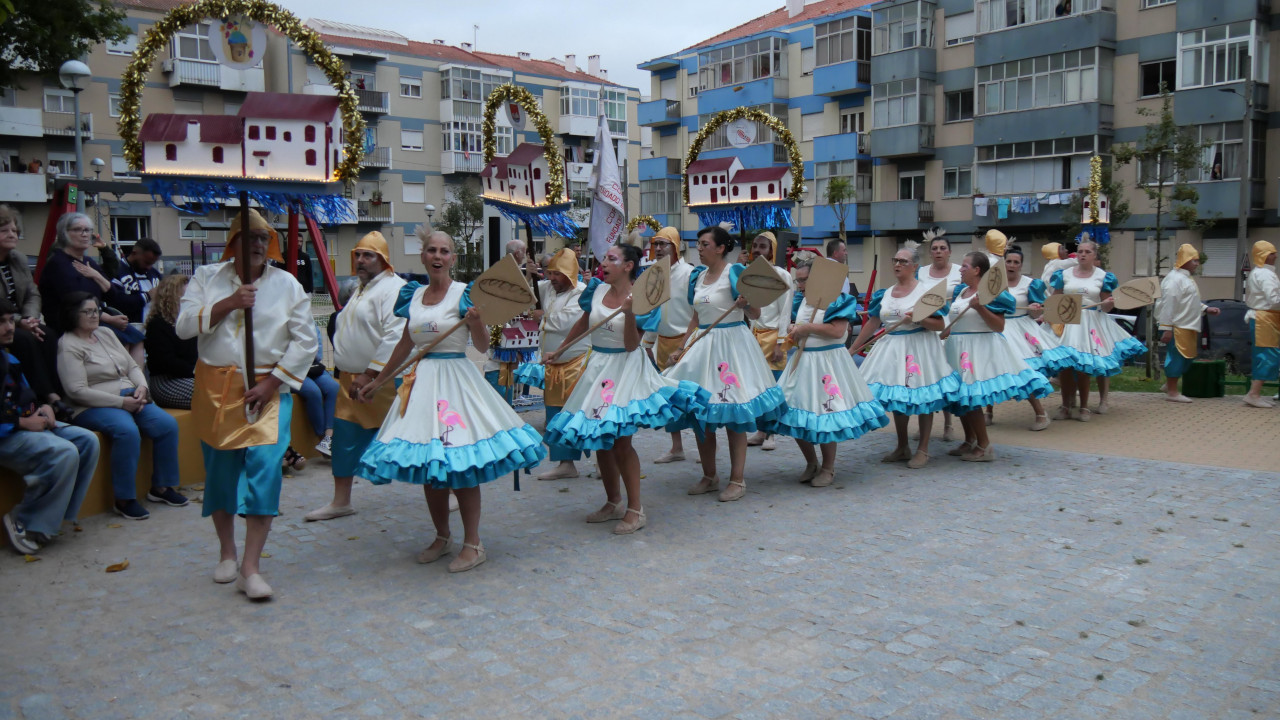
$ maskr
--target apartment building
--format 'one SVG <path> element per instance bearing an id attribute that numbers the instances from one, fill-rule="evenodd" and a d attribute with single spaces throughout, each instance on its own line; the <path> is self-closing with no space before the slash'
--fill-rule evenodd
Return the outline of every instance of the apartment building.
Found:
<path id="1" fill-rule="evenodd" d="M 807 192 L 801 206 L 792 210 L 797 227 L 785 235 L 809 247 L 838 236 L 837 215 L 826 202 L 826 185 L 833 176 L 851 179 L 858 195 L 846 218 L 851 271 L 869 270 L 870 206 L 873 171 L 868 145 L 871 62 L 871 0 L 790 0 L 784 7 L 674 53 L 640 64 L 651 73 L 650 100 L 639 105 L 640 124 L 652 129 L 653 157 L 639 161 L 640 211 L 680 230 L 683 238 L 692 239 L 700 225 L 697 216 L 686 211 L 681 197 L 681 172 L 692 138 L 719 112 L 742 106 L 754 107 L 774 115 L 786 125 L 804 156 Z M 738 149 L 730 145 L 725 127 L 712 134 L 703 145 L 698 159 L 737 158 L 745 169 L 788 165 L 788 152 L 771 130 L 759 125 L 753 144 Z"/>
<path id="2" fill-rule="evenodd" d="M 571 53 L 562 59 L 536 60 L 526 53 L 499 54 L 437 41 L 413 41 L 393 31 L 319 20 L 307 20 L 348 69 L 366 124 L 366 156 L 360 179 L 343 187 L 356 219 L 324 229 L 329 258 L 338 275 L 350 274 L 350 250 L 364 233 L 379 229 L 389 240 L 395 265 L 410 270 L 417 268 L 418 246 L 412 228 L 429 222 L 426 206 L 434 206 L 436 221 L 455 189 L 465 184 L 478 188 L 483 161 L 481 130 L 484 100 L 495 86 L 510 82 L 528 89 L 539 100 L 565 156 L 575 216 L 585 228 L 589 218 L 587 190 L 599 112 L 607 116 L 620 166 L 629 185 L 629 207 L 639 206 L 639 185 L 633 170 L 640 162 L 639 91 L 610 82 L 594 54 L 581 68 Z M 236 114 L 249 91 L 334 94 L 325 76 L 298 47 L 270 32 L 262 66 L 241 72 L 217 64 L 209 47 L 209 23 L 184 29 L 157 59 L 147 79 L 141 106 L 145 113 Z M 49 175 L 76 176 L 72 96 L 52 79 L 30 77 L 0 97 L 0 201 L 21 207 L 25 232 L 21 250 L 35 255 L 48 210 Z M 139 38 L 178 2 L 174 0 L 118 0 L 128 10 L 129 39 L 96 47 L 86 59 L 93 73 L 92 84 L 80 93 L 85 177 L 139 182 L 124 161 L 117 129 L 120 79 Z M 102 195 L 87 209 L 104 234 L 126 247 L 141 236 L 157 238 L 170 262 L 203 264 L 219 257 L 234 206 L 198 218 L 158 204 L 147 193 Z M 486 206 L 477 263 L 485 265 L 501 257 L 506 240 L 524 237 L 524 231 Z M 498 154 L 507 154 L 521 142 L 542 142 L 532 122 L 517 132 L 499 112 Z M 563 243 L 561 238 L 534 236 L 535 250 L 554 250 Z M 286 217 L 269 219 L 284 230 Z"/>
<path id="3" fill-rule="evenodd" d="M 1027 247 L 1032 269 L 1041 268 L 1040 245 L 1067 239 L 1066 205 L 1089 184 L 1089 158 L 1098 153 L 1109 165 L 1114 144 L 1138 142 L 1153 119 L 1139 114 L 1141 107 L 1159 112 L 1161 83 L 1173 91 L 1175 120 L 1205 144 L 1202 166 L 1189 178 L 1199 192 L 1198 215 L 1217 222 L 1201 233 L 1176 224 L 1158 249 L 1153 243 L 1154 209 L 1137 185 L 1144 170 L 1134 164 L 1115 169 L 1115 178 L 1126 187 L 1132 218 L 1111 228 L 1110 269 L 1122 278 L 1154 273 L 1158 258 L 1169 258 L 1180 243 L 1191 242 L 1207 255 L 1201 283 L 1205 298 L 1234 298 L 1245 256 L 1235 241 L 1243 194 L 1247 193 L 1248 241 L 1276 238 L 1278 149 L 1269 123 L 1272 22 L 1270 3 L 1245 0 L 889 0 L 873 5 L 870 147 L 875 164 L 871 227 L 881 237 L 881 257 L 930 226 L 945 227 L 953 239 L 964 241 L 995 226 Z M 1245 149 L 1245 89 L 1248 79 L 1256 84 L 1250 118 L 1251 148 Z"/>

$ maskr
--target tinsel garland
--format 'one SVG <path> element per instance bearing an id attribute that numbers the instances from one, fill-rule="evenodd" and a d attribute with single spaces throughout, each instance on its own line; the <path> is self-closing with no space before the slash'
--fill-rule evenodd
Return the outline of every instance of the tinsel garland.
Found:
<path id="1" fill-rule="evenodd" d="M 266 0 L 200 0 L 190 4 L 177 6 L 157 22 L 140 41 L 122 78 L 120 93 L 118 132 L 123 141 L 123 155 L 133 170 L 143 169 L 143 148 L 138 136 L 142 121 L 140 110 L 141 95 L 156 54 L 168 46 L 173 36 L 182 29 L 209 18 L 224 19 L 232 15 L 244 15 L 256 21 L 273 27 L 296 43 L 325 74 L 338 93 L 346 139 L 345 157 L 334 173 L 336 180 L 354 180 L 358 178 L 364 153 L 365 121 L 358 109 L 358 98 L 345 76 L 346 71 L 341 61 L 330 53 L 317 32 L 307 27 L 290 12 Z"/>
<path id="2" fill-rule="evenodd" d="M 526 223 L 536 232 L 564 237 L 572 237 L 581 229 L 569 214 L 571 204 L 567 203 L 534 207 L 503 202 L 485 197 L 484 203 L 495 208 L 508 220 Z"/>
<path id="3" fill-rule="evenodd" d="M 790 161 L 793 184 L 788 196 L 793 202 L 800 203 L 805 192 L 803 159 L 798 146 L 789 130 L 782 121 L 772 115 L 753 108 L 740 107 L 717 113 L 692 139 L 682 175 L 682 190 L 684 203 L 687 205 L 689 201 L 688 167 L 697 160 L 703 144 L 717 128 L 726 123 L 741 119 L 748 119 L 769 127 L 779 138 L 787 149 Z"/>
<path id="4" fill-rule="evenodd" d="M 1096 225 L 1099 221 L 1099 198 L 1101 189 L 1102 167 L 1101 157 L 1095 154 L 1090 161 L 1091 167 L 1090 176 L 1090 180 L 1088 188 L 1090 203 L 1090 219 L 1091 223 Z"/>
<path id="5" fill-rule="evenodd" d="M 742 232 L 746 229 L 759 228 L 788 228 L 794 226 L 791 210 L 791 201 L 741 204 L 720 204 L 689 207 L 698 215 L 700 226 L 709 227 L 725 222 L 732 223 L 735 232 Z"/>
<path id="6" fill-rule="evenodd" d="M 544 154 L 548 167 L 548 204 L 558 204 L 565 196 L 564 182 L 565 170 L 559 147 L 555 139 L 555 134 L 546 116 L 539 107 L 536 99 L 530 90 L 508 83 L 494 89 L 486 100 L 482 124 L 483 158 L 487 165 L 496 156 L 496 112 L 504 102 L 515 102 L 523 109 L 536 128 L 544 146 Z"/>
<path id="7" fill-rule="evenodd" d="M 639 215 L 630 219 L 626 226 L 626 233 L 630 233 L 636 229 L 642 224 L 653 230 L 655 233 L 661 230 L 661 226 L 651 215 Z"/>
<path id="8" fill-rule="evenodd" d="M 226 201 L 239 199 L 240 190 L 233 183 L 183 180 L 150 179 L 146 186 L 149 193 L 160 202 L 181 212 L 202 215 L 223 207 Z M 332 195 L 272 192 L 251 189 L 248 193 L 249 199 L 270 213 L 286 214 L 291 207 L 325 225 L 337 224 L 347 220 L 355 220 L 350 203 L 344 198 Z"/>

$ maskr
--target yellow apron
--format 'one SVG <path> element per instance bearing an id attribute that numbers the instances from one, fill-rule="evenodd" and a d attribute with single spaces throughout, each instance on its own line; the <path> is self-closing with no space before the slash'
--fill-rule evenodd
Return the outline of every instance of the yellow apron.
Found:
<path id="1" fill-rule="evenodd" d="M 393 381 L 387 383 L 378 388 L 370 403 L 361 403 L 350 397 L 351 384 L 354 374 L 344 372 L 338 379 L 340 390 L 336 403 L 335 417 L 367 429 L 376 429 L 380 427 L 396 397 L 396 389 Z"/>
<path id="2" fill-rule="evenodd" d="M 659 336 L 654 353 L 656 362 L 660 370 L 664 370 L 668 368 L 670 364 L 670 358 L 673 353 L 684 345 L 686 337 L 685 333 L 673 336 Z"/>
<path id="3" fill-rule="evenodd" d="M 198 360 L 194 373 L 194 389 L 191 407 L 199 439 L 216 450 L 232 450 L 250 447 L 275 445 L 278 441 L 280 405 L 278 395 L 265 402 L 257 422 L 249 424 L 246 417 L 244 398 L 245 392 L 243 376 L 235 366 L 214 367 Z M 258 373 L 258 379 L 267 376 L 268 372 Z"/>
<path id="4" fill-rule="evenodd" d="M 1189 359 L 1194 359 L 1197 355 L 1197 350 L 1198 332 L 1195 330 L 1174 327 L 1173 330 L 1175 345 L 1178 353 L 1183 357 Z"/>
<path id="5" fill-rule="evenodd" d="M 1280 310 L 1255 310 L 1255 331 L 1254 346 L 1261 348 L 1275 348 L 1280 347 Z"/>
<path id="6" fill-rule="evenodd" d="M 547 363 L 545 367 L 543 400 L 545 405 L 553 407 L 563 407 L 585 369 L 589 351 L 576 358 L 562 363 Z"/>
<path id="7" fill-rule="evenodd" d="M 772 354 L 779 346 L 777 345 L 778 333 L 777 329 L 759 329 L 753 328 L 752 331 L 758 343 L 771 370 L 781 370 L 785 369 L 787 362 L 784 351 L 782 360 L 778 362 L 772 361 Z"/>

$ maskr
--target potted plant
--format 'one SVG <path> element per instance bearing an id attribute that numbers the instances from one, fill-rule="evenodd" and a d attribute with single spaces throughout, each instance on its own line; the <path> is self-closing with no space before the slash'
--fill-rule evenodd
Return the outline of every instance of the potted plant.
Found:
<path id="1" fill-rule="evenodd" d="M 383 202 L 383 195 L 381 190 L 374 190 L 370 197 L 370 201 L 373 206 L 380 206 Z"/>

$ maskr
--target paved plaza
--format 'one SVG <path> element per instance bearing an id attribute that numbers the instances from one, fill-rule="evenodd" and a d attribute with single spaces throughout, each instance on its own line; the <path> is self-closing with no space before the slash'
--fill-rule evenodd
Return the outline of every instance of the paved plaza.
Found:
<path id="1" fill-rule="evenodd" d="M 285 482 L 282 509 L 263 567 L 278 596 L 257 605 L 209 578 L 217 558 L 213 530 L 198 508 L 156 508 L 146 523 L 97 515 L 30 563 L 11 553 L 0 558 L 5 643 L 0 718 L 447 718 L 1280 718 L 1280 475 L 1002 445 L 999 463 L 978 466 L 939 456 L 923 471 L 877 462 L 893 443 L 884 431 L 841 446 L 837 483 L 815 490 L 791 481 L 803 462 L 790 440 L 773 452 L 749 450 L 749 495 L 735 504 L 684 494 L 699 475 L 698 464 L 644 465 L 648 528 L 625 538 L 581 519 L 603 501 L 598 480 L 524 481 L 518 494 L 507 477 L 487 486 L 482 535 L 491 560 L 472 572 L 449 576 L 445 561 L 420 567 L 412 558 L 432 537 L 421 492 L 410 486 L 356 486 L 359 515 L 325 523 L 303 523 L 302 514 L 328 500 L 328 465 L 317 461 Z M 643 459 L 665 451 L 665 437 L 646 431 L 636 440 Z M 108 575 L 106 566 L 128 559 L 128 570 Z"/>

